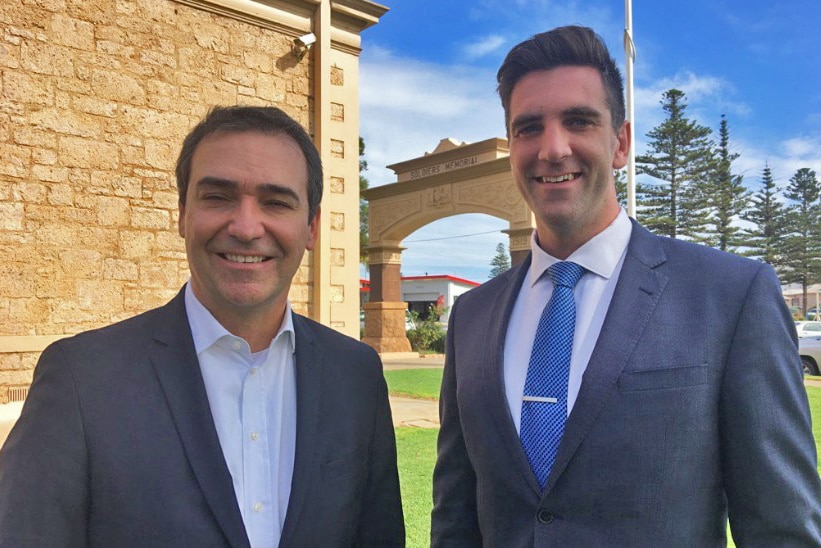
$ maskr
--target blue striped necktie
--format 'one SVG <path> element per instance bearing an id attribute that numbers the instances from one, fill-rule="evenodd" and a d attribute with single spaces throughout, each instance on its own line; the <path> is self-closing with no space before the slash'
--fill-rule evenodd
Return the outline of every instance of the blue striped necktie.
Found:
<path id="1" fill-rule="evenodd" d="M 523 394 L 520 430 L 520 439 L 534 474 L 543 489 L 554 462 L 567 417 L 567 393 L 576 315 L 573 288 L 584 273 L 584 268 L 572 262 L 559 262 L 549 267 L 547 272 L 554 284 L 553 294 L 542 312 L 534 341 Z"/>

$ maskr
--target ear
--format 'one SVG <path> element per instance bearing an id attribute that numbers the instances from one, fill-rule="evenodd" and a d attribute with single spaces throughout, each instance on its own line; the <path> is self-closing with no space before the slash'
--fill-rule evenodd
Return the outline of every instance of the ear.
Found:
<path id="1" fill-rule="evenodd" d="M 180 200 L 178 203 L 178 209 L 179 213 L 178 218 L 178 231 L 180 236 L 184 239 L 185 237 L 185 205 Z"/>
<path id="2" fill-rule="evenodd" d="M 630 140 L 631 138 L 630 125 L 630 121 L 625 121 L 616 133 L 617 145 L 614 153 L 612 167 L 615 169 L 621 169 L 626 165 L 631 144 Z"/>
<path id="3" fill-rule="evenodd" d="M 321 206 L 318 206 L 317 210 L 313 218 L 309 223 L 309 237 L 306 246 L 306 250 L 312 250 L 314 249 L 319 232 L 321 213 Z"/>

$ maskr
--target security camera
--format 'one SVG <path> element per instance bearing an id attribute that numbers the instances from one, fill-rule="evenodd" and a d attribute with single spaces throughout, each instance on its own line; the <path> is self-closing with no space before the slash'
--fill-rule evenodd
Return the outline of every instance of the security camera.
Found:
<path id="1" fill-rule="evenodd" d="M 309 33 L 295 39 L 295 42 L 299 45 L 306 48 L 309 47 L 316 42 L 316 37 L 313 33 Z"/>
<path id="2" fill-rule="evenodd" d="M 312 44 L 316 43 L 316 37 L 313 33 L 309 33 L 294 39 L 294 46 L 292 51 L 295 57 L 300 60 L 302 59 L 310 48 Z"/>

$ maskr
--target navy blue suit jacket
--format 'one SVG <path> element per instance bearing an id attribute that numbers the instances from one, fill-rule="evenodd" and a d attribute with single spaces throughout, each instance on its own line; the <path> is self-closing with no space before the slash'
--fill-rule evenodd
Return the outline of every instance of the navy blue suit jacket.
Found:
<path id="1" fill-rule="evenodd" d="M 509 317 L 530 260 L 462 296 L 452 308 L 440 408 L 442 421 L 434 479 L 433 546 L 567 547 L 572 546 L 724 546 L 728 512 L 734 538 L 740 546 L 821 546 L 821 490 L 807 402 L 793 323 L 781 295 L 778 280 L 768 265 L 652 234 L 635 224 L 617 286 L 544 491 L 533 476 L 509 412 L 503 384 L 502 355 Z"/>
<path id="2" fill-rule="evenodd" d="M 245 547 L 249 544 L 209 406 L 180 292 L 168 305 L 120 323 L 59 341 L 44 351 L 37 366 L 31 390 L 18 421 L 0 453 L 0 545 L 18 548 L 146 546 Z M 280 546 L 404 546 L 404 529 L 396 464 L 395 444 L 387 392 L 379 358 L 371 348 L 295 313 L 297 389 L 297 426 L 294 475 Z"/>

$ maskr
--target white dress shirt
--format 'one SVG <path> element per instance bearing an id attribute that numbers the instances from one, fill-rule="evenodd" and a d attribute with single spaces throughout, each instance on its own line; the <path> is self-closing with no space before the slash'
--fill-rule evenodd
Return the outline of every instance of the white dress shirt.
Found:
<path id="1" fill-rule="evenodd" d="M 296 435 L 296 405 L 295 346 L 292 311 L 288 302 L 280 329 L 268 349 L 252 354 L 246 341 L 229 333 L 195 297 L 189 282 L 185 291 L 185 305 L 212 414 L 225 460 L 233 480 L 235 494 L 252 548 L 273 547 L 279 544 L 288 504 L 293 473 Z"/>
<path id="2" fill-rule="evenodd" d="M 583 376 L 601 330 L 623 263 L 633 226 L 623 209 L 607 228 L 587 242 L 566 259 L 584 267 L 586 271 L 574 289 L 576 308 L 576 321 L 569 375 L 567 410 L 569 416 L 577 397 Z M 520 431 L 522 399 L 532 347 L 540 317 L 552 294 L 553 284 L 546 272 L 551 265 L 560 261 L 539 248 L 535 230 L 531 239 L 532 261 L 518 294 L 506 333 L 504 352 L 504 379 L 506 396 L 516 431 Z"/>

